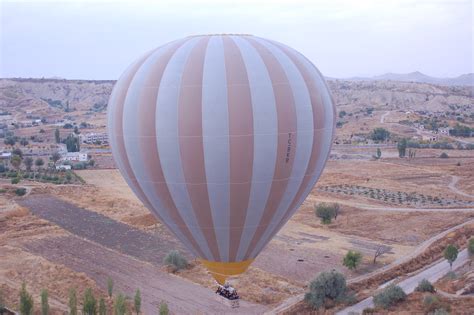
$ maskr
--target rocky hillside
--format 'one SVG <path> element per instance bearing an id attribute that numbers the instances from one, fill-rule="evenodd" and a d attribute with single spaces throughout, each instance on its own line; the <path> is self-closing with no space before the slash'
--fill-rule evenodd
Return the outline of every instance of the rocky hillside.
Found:
<path id="1" fill-rule="evenodd" d="M 0 110 L 9 111 L 19 119 L 24 119 L 27 115 L 44 116 L 85 116 L 93 115 L 101 117 L 105 113 L 108 99 L 112 89 L 114 81 L 94 81 L 39 79 L 0 79 Z M 328 80 L 329 86 L 333 93 L 337 106 L 347 110 L 370 107 L 377 109 L 388 109 L 448 111 L 451 106 L 461 106 L 465 108 L 474 108 L 473 88 L 458 86 L 443 86 L 424 83 L 414 83 L 387 81 L 356 81 Z"/>

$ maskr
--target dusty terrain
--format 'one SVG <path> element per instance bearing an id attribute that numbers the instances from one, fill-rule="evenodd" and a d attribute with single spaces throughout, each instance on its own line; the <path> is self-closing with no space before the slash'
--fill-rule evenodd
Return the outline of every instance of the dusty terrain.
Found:
<path id="1" fill-rule="evenodd" d="M 347 143 L 356 134 L 368 134 L 376 127 L 385 127 L 397 137 L 410 137 L 418 135 L 415 129 L 399 122 L 424 118 L 413 110 L 451 111 L 454 106 L 458 116 L 471 126 L 474 101 L 469 87 L 446 87 L 422 83 L 329 81 L 339 112 L 344 111 L 348 114 L 337 120 L 343 124 L 336 132 L 336 142 L 322 177 L 298 211 L 269 244 L 246 273 L 230 280 L 242 296 L 241 313 L 261 313 L 305 291 L 309 281 L 322 271 L 335 269 L 345 274 L 349 281 L 356 281 L 353 287 L 361 297 L 394 275 L 401 276 L 438 259 L 447 242 L 457 242 L 463 247 L 466 239 L 453 235 L 434 244 L 408 263 L 400 266 L 387 275 L 382 273 L 369 279 L 361 280 L 367 274 L 381 270 L 413 254 L 427 241 L 446 230 L 474 218 L 474 150 L 416 149 L 416 158 L 399 158 L 395 141 L 384 143 Z M 97 296 L 105 296 L 107 276 L 114 277 L 117 290 L 132 296 L 136 288 L 141 288 L 145 313 L 153 315 L 159 302 L 165 299 L 174 313 L 223 313 L 232 311 L 214 293 L 215 283 L 207 272 L 133 194 L 114 165 L 108 148 L 91 145 L 84 146 L 96 160 L 95 168 L 75 172 L 84 180 L 84 184 L 58 185 L 21 181 L 20 185 L 28 190 L 27 196 L 17 197 L 14 192 L 17 187 L 0 178 L 0 288 L 8 306 L 16 309 L 21 283 L 25 280 L 38 306 L 40 289 L 45 288 L 49 290 L 51 307 L 54 312 L 66 312 L 68 289 L 76 287 L 80 302 L 84 289 L 91 286 Z M 62 138 L 72 131 L 61 127 L 67 121 L 79 126 L 81 122 L 89 123 L 80 132 L 104 132 L 107 100 L 113 81 L 9 80 L 0 79 L 0 106 L 18 121 L 34 117 L 46 118 L 49 122 L 13 130 L 18 137 L 38 136 L 40 142 L 32 141 L 21 150 L 31 152 L 38 151 L 46 156 L 57 147 L 54 143 L 54 130 L 59 127 Z M 162 264 L 163 257 L 170 249 L 180 249 L 191 262 L 188 269 L 172 274 Z M 337 202 L 342 206 L 338 218 L 328 225 L 324 225 L 314 216 L 314 206 L 321 202 Z M 342 266 L 342 259 L 349 249 L 363 253 L 363 262 L 357 270 L 351 271 Z M 462 272 L 457 283 L 446 278 L 437 284 L 451 294 L 472 278 L 472 272 Z M 405 305 L 390 311 L 397 312 L 421 307 L 420 296 L 411 295 Z M 471 302 L 462 300 L 453 310 L 461 315 Z M 382 246 L 388 251 L 372 263 L 375 251 Z M 377 148 L 381 149 L 382 159 L 374 160 Z M 473 138 L 453 139 L 444 140 L 471 142 Z M 444 151 L 450 155 L 446 160 L 438 158 Z M 455 116 L 447 119 L 452 126 L 456 121 Z M 12 149 L 1 142 L 1 149 Z"/>

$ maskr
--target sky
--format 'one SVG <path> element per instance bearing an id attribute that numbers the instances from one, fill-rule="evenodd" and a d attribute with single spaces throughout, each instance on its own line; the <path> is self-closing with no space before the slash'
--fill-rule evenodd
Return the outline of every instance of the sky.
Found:
<path id="1" fill-rule="evenodd" d="M 0 77 L 60 77 L 70 79 L 117 79 L 127 66 L 143 53 L 170 41 L 191 35 L 215 33 L 240 33 L 251 34 L 281 42 L 294 48 L 309 58 L 325 76 L 340 78 L 359 76 L 373 76 L 389 72 L 404 73 L 419 71 L 432 76 L 451 77 L 473 72 L 474 28 L 472 0 L 271 0 L 264 1 L 252 0 L 227 1 L 221 0 L 186 1 L 182 0 L 163 1 L 157 0 L 110 1 L 104 0 L 65 1 L 54 0 L 46 1 L 0 0 Z"/>

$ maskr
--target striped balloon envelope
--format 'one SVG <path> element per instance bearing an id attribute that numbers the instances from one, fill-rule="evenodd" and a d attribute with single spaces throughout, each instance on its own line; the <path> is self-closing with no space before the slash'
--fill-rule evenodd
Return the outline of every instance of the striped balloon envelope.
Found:
<path id="1" fill-rule="evenodd" d="M 319 178 L 328 157 L 334 133 L 335 110 L 329 90 L 323 77 L 313 64 L 300 53 L 282 44 L 250 35 L 223 34 L 187 37 L 167 44 L 147 53 L 129 66 L 117 82 L 110 97 L 108 111 L 108 130 L 114 159 L 124 178 L 137 196 L 208 269 L 219 283 L 223 283 L 227 276 L 241 274 L 301 205 Z"/>

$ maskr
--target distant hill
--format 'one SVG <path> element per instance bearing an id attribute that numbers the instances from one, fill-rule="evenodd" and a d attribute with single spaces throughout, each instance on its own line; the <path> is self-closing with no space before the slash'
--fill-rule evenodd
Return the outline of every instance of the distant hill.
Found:
<path id="1" fill-rule="evenodd" d="M 461 75 L 457 77 L 451 78 L 438 78 L 429 76 L 418 71 L 404 74 L 388 73 L 381 75 L 370 77 L 352 77 L 343 80 L 354 81 L 372 81 L 379 80 L 390 81 L 413 82 L 434 84 L 452 86 L 474 86 L 474 73 L 470 73 Z"/>

